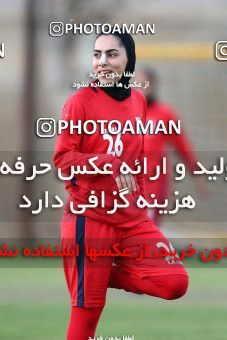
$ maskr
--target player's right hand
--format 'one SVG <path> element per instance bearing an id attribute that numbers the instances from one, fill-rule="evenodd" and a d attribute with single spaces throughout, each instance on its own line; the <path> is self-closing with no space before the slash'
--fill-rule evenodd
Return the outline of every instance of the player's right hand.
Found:
<path id="1" fill-rule="evenodd" d="M 132 194 L 133 191 L 137 191 L 137 187 L 136 182 L 133 175 L 131 174 L 125 174 L 127 175 L 120 174 L 120 175 L 115 178 L 115 180 L 119 191 L 120 190 L 126 188 L 128 188 L 129 192 L 129 194 Z"/>

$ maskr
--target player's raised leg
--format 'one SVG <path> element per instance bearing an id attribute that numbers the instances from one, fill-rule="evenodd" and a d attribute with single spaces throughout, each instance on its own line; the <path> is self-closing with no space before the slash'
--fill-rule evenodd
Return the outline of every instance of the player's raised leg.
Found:
<path id="1" fill-rule="evenodd" d="M 116 265 L 112 267 L 109 283 L 109 288 L 123 289 L 130 292 L 149 295 L 165 299 L 176 299 L 181 297 L 187 292 L 189 277 L 188 279 L 188 274 L 177 255 L 169 256 L 168 255 L 164 256 L 160 250 L 163 248 L 166 250 L 173 250 L 173 247 L 157 227 L 151 222 L 147 222 L 132 228 L 127 231 L 126 236 L 122 239 L 121 244 L 122 250 L 126 248 L 130 249 L 131 256 L 126 258 L 122 257 L 115 259 Z M 148 250 L 147 254 L 141 252 L 142 246 L 144 250 L 145 244 Z"/>

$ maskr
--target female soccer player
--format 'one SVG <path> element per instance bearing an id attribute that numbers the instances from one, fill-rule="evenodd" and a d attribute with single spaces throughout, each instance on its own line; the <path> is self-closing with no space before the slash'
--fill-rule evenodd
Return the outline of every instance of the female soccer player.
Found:
<path id="1" fill-rule="evenodd" d="M 156 255 L 159 249 L 172 250 L 172 246 L 156 226 L 149 220 L 146 210 L 138 207 L 136 201 L 139 196 L 144 194 L 143 175 L 121 174 L 120 167 L 123 162 L 135 169 L 135 160 L 142 161 L 143 149 L 143 135 L 126 133 L 117 135 L 106 130 L 102 134 L 98 129 L 94 134 L 76 133 L 72 134 L 68 131 L 64 130 L 57 140 L 54 157 L 54 163 L 65 175 L 69 175 L 71 166 L 85 166 L 89 170 L 93 169 L 88 161 L 94 157 L 96 165 L 102 170 L 108 162 L 113 174 L 78 174 L 72 179 L 65 182 L 69 197 L 65 210 L 62 222 L 61 233 L 63 247 L 67 248 L 77 244 L 79 248 L 78 256 L 65 256 L 63 260 L 65 275 L 71 299 L 72 309 L 67 334 L 67 340 L 86 340 L 90 337 L 94 337 L 96 327 L 103 308 L 105 304 L 107 288 L 123 289 L 130 292 L 149 295 L 167 299 L 175 299 L 184 295 L 188 286 L 188 275 L 178 257 Z M 73 120 L 75 124 L 89 120 L 103 120 L 107 123 L 112 120 L 119 121 L 122 125 L 129 120 L 134 127 L 137 119 L 144 119 L 146 112 L 146 101 L 142 94 L 130 88 L 127 74 L 133 73 L 135 65 L 135 45 L 131 36 L 126 33 L 116 33 L 106 34 L 102 33 L 96 37 L 93 55 L 93 69 L 99 79 L 95 82 L 91 82 L 90 86 L 80 90 L 68 99 L 63 109 L 62 120 Z M 81 214 L 72 213 L 71 202 L 78 211 L 78 204 L 84 204 L 88 203 L 90 196 L 95 194 L 99 201 L 95 208 L 89 207 Z M 113 208 L 116 198 L 120 203 L 124 203 L 125 196 L 130 204 L 125 208 L 118 208 L 113 214 L 107 213 Z M 90 254 L 95 254 L 94 249 L 101 250 L 109 248 L 113 251 L 104 257 L 99 256 L 94 260 Z M 105 205 L 101 200 L 103 191 L 105 195 Z M 126 193 L 122 197 L 122 190 L 127 189 Z"/>
<path id="2" fill-rule="evenodd" d="M 164 203 L 164 200 L 170 196 L 170 188 L 172 171 L 169 162 L 169 155 L 167 156 L 168 145 L 173 146 L 177 152 L 182 158 L 189 170 L 193 173 L 193 171 L 196 167 L 196 157 L 191 143 L 184 129 L 179 135 L 174 132 L 171 134 L 166 134 L 160 133 L 151 135 L 147 134 L 144 138 L 144 155 L 148 160 L 148 168 L 147 175 L 145 178 L 145 184 L 146 198 L 150 201 L 149 197 L 153 192 L 159 203 Z M 141 87 L 141 91 L 145 96 L 147 103 L 147 111 L 146 120 L 151 120 L 156 124 L 161 120 L 167 128 L 170 120 L 176 122 L 178 119 L 172 108 L 167 104 L 161 102 L 158 98 L 158 80 L 157 75 L 154 70 L 147 67 L 143 67 L 136 73 L 137 80 L 143 83 L 148 80 L 151 85 L 145 89 Z M 168 170 L 166 174 L 161 173 L 159 177 L 155 180 L 149 180 L 149 176 L 154 176 L 156 172 L 156 166 L 162 163 L 162 158 L 167 157 L 167 168 Z M 159 208 L 149 210 L 149 216 L 158 226 L 160 221 Z"/>
<path id="3" fill-rule="evenodd" d="M 144 156 L 147 157 L 147 175 L 145 178 L 145 192 L 148 203 L 150 200 L 151 194 L 155 194 L 155 197 L 160 204 L 164 203 L 165 199 L 168 198 L 173 190 L 174 184 L 172 179 L 171 158 L 167 151 L 169 146 L 172 146 L 183 160 L 191 175 L 196 168 L 196 156 L 191 142 L 184 128 L 179 135 L 174 132 L 166 134 L 161 133 L 153 134 L 146 134 L 144 138 Z M 170 105 L 159 100 L 158 95 L 158 77 L 155 71 L 148 67 L 141 67 L 136 75 L 137 81 L 143 83 L 149 80 L 150 86 L 146 88 L 142 87 L 138 90 L 142 92 L 146 99 L 147 105 L 146 121 L 152 120 L 155 125 L 160 121 L 164 123 L 165 127 L 168 127 L 169 122 L 175 122 L 179 119 Z M 196 185 L 196 189 L 203 198 L 207 198 L 207 192 L 205 184 L 201 178 L 193 177 Z M 153 180 L 148 179 L 150 176 L 154 177 L 156 173 L 156 169 L 157 165 L 161 165 L 164 157 L 166 157 L 168 170 L 165 174 L 161 173 L 157 179 Z M 153 209 L 149 209 L 149 216 L 158 226 L 162 215 L 160 215 L 158 207 Z"/>

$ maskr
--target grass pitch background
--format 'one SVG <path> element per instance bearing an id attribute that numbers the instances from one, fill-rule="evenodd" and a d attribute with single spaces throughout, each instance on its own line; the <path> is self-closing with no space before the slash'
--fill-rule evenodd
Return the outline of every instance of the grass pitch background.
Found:
<path id="1" fill-rule="evenodd" d="M 166 339 L 181 340 L 212 339 L 222 340 L 226 339 L 227 329 L 226 317 L 227 311 L 227 291 L 226 287 L 227 277 L 227 268 L 189 268 L 190 285 L 187 295 L 181 299 L 172 301 L 167 301 L 147 296 L 139 296 L 121 291 L 109 289 L 107 303 L 101 318 L 97 331 L 97 335 L 107 336 L 134 335 L 134 340 Z M 69 298 L 62 268 L 2 268 L 0 284 L 0 299 L 1 303 L 0 314 L 0 339 L 7 339 L 61 340 L 65 337 L 70 309 Z"/>
<path id="2" fill-rule="evenodd" d="M 6 42 L 6 58 L 1 61 L 1 86 L 0 97 L 1 109 L 0 140 L 1 150 L 53 150 L 54 139 L 37 140 L 34 134 L 30 139 L 34 145 L 28 145 L 28 135 L 33 129 L 27 129 L 28 123 L 33 127 L 34 120 L 45 115 L 59 118 L 59 113 L 65 100 L 73 90 L 70 84 L 74 81 L 83 81 L 90 64 L 92 40 L 89 45 L 87 38 L 71 36 L 67 39 L 50 39 L 47 28 L 51 18 L 62 21 L 64 17 L 86 22 L 92 17 L 95 22 L 117 22 L 138 23 L 154 21 L 158 32 L 153 38 L 141 39 L 137 36 L 138 59 L 142 62 L 144 57 L 150 66 L 154 66 L 160 78 L 160 98 L 169 103 L 181 114 L 186 128 L 197 150 L 212 151 L 227 151 L 226 116 L 227 108 L 226 85 L 226 62 L 217 61 L 213 56 L 215 42 L 226 38 L 226 1 L 217 1 L 206 0 L 206 4 L 194 0 L 185 1 L 183 7 L 179 0 L 171 1 L 152 1 L 144 0 L 140 3 L 126 0 L 116 7 L 116 1 L 109 1 L 107 6 L 103 1 L 64 1 L 60 0 L 32 1 L 17 0 L 13 1 L 1 0 L 1 42 Z M 106 307 L 101 318 L 97 333 L 101 335 L 135 335 L 135 340 L 154 339 L 207 339 L 218 340 L 227 339 L 226 313 L 227 309 L 227 292 L 226 287 L 227 269 L 196 269 L 190 268 L 190 287 L 186 296 L 179 300 L 169 301 L 143 296 L 138 296 L 119 291 L 110 290 Z M 64 339 L 68 321 L 70 306 L 62 268 L 36 268 L 1 268 L 0 291 L 0 339 L 29 339 L 50 340 Z M 199 221 L 204 218 L 206 230 L 218 232 L 226 232 L 226 222 L 217 223 L 217 221 L 226 221 L 226 194 L 223 184 L 212 186 L 213 202 L 206 204 L 193 223 L 180 222 L 178 228 L 174 218 L 170 223 L 178 238 L 183 229 L 193 232 L 195 238 L 204 228 Z M 2 220 L 0 224 L 1 237 L 21 237 L 21 224 L 18 220 L 18 212 L 10 209 L 10 204 L 16 200 L 21 192 L 20 182 L 16 178 L 12 185 L 4 180 L 1 187 L 2 199 Z M 46 222 L 38 225 L 27 224 L 27 230 L 34 233 L 35 237 L 56 237 L 59 226 L 52 223 L 47 227 Z M 35 29 L 30 45 L 35 48 L 32 59 L 30 56 L 29 33 L 28 23 Z M 23 109 L 35 101 L 26 116 Z M 33 7 L 33 15 L 29 17 L 28 3 Z M 33 72 L 28 78 L 27 71 L 32 65 Z M 60 217 L 54 212 L 55 220 L 60 221 Z M 143 42 L 148 47 L 146 52 L 143 48 Z M 59 192 L 56 187 L 52 187 L 53 192 Z"/>

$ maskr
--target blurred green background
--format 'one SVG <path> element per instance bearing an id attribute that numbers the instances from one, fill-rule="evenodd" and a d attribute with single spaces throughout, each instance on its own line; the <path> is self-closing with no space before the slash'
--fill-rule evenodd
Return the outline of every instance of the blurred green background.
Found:
<path id="1" fill-rule="evenodd" d="M 40 117 L 51 117 L 58 119 L 64 103 L 73 92 L 72 83 L 86 80 L 86 76 L 91 69 L 92 51 L 94 36 L 77 36 L 49 37 L 48 26 L 51 21 L 92 23 L 156 23 L 156 33 L 153 37 L 135 36 L 138 59 L 138 63 L 146 63 L 156 69 L 160 80 L 160 99 L 172 105 L 180 115 L 195 147 L 202 158 L 209 158 L 208 164 L 214 164 L 217 156 L 227 151 L 227 99 L 226 62 L 217 61 L 213 53 L 216 41 L 227 39 L 227 1 L 215 0 L 151 0 L 143 0 L 139 2 L 115 0 L 110 1 L 98 0 L 0 0 L 0 41 L 5 43 L 5 58 L 0 60 L 0 144 L 1 160 L 6 159 L 12 164 L 23 151 L 31 152 L 24 160 L 37 163 L 37 151 L 41 152 L 40 157 L 51 162 L 55 138 L 39 139 L 35 134 L 35 121 Z M 178 340 L 221 340 L 227 339 L 227 288 L 227 268 L 203 268 L 189 268 L 190 284 L 188 293 L 181 300 L 169 301 L 130 294 L 120 291 L 109 290 L 107 303 L 98 327 L 97 335 L 110 336 L 134 335 L 135 340 L 165 339 Z M 62 268 L 36 268 L 36 266 L 7 268 L 0 261 L 0 339 L 47 340 L 64 339 L 70 311 L 70 303 Z M 36 182 L 28 189 L 18 177 L 11 178 L 2 176 L 0 180 L 0 226 L 1 244 L 6 239 L 47 238 L 59 238 L 62 211 L 48 211 L 43 216 L 32 216 L 18 210 L 21 194 L 29 191 L 35 198 L 42 190 L 48 190 L 53 194 L 65 195 L 63 184 L 44 175 L 40 184 Z M 189 214 L 181 214 L 163 219 L 162 230 L 168 238 L 194 238 L 206 240 L 215 237 L 222 246 L 226 246 L 227 210 L 226 182 L 209 183 L 209 200 L 199 200 L 198 208 Z M 181 186 L 182 191 L 196 194 L 191 181 L 187 180 Z"/>
<path id="2" fill-rule="evenodd" d="M 181 300 L 167 301 L 146 296 L 141 296 L 111 289 L 108 290 L 107 304 L 101 317 L 96 335 L 111 336 L 134 335 L 134 340 L 148 340 L 153 339 L 162 340 L 167 339 L 176 340 L 203 339 L 211 340 L 215 339 L 219 340 L 226 339 L 227 329 L 226 321 L 227 305 L 227 293 L 226 289 L 227 273 L 226 269 L 210 268 L 189 268 L 190 284 L 188 292 Z M 0 316 L 1 322 L 0 329 L 0 339 L 47 340 L 61 340 L 65 338 L 70 309 L 68 293 L 66 289 L 62 268 L 3 268 L 1 272 L 1 288 L 0 293 L 1 309 Z"/>

